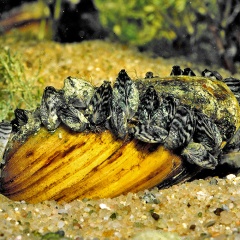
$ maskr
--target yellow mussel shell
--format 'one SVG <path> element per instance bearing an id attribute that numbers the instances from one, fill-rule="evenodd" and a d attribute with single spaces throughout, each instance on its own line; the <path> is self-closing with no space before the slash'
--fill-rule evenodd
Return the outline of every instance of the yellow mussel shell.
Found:
<path id="1" fill-rule="evenodd" d="M 52 134 L 42 127 L 36 135 L 31 136 L 23 145 L 18 142 L 14 142 L 12 149 L 7 153 L 6 160 L 6 164 L 2 172 L 2 193 L 6 196 L 13 200 L 23 200 L 33 203 L 40 202 L 46 200 L 56 200 L 60 202 L 69 202 L 75 199 L 92 198 L 106 198 L 113 197 L 130 192 L 135 192 L 156 186 L 158 184 L 180 170 L 182 166 L 182 159 L 160 145 L 143 143 L 137 140 L 126 141 L 118 140 L 108 131 L 97 133 L 74 133 L 63 127 L 60 127 Z"/>

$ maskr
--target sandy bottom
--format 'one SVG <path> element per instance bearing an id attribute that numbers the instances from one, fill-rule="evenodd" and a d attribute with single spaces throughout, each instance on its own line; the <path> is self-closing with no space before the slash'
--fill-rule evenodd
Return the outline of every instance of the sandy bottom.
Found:
<path id="1" fill-rule="evenodd" d="M 212 178 L 205 180 L 196 180 L 192 182 L 174 186 L 168 189 L 146 191 L 135 194 L 131 193 L 111 199 L 92 200 L 88 199 L 76 200 L 70 203 L 59 204 L 54 201 L 48 201 L 36 204 L 29 204 L 23 201 L 19 202 L 12 201 L 1 195 L 0 200 L 0 239 L 123 239 L 234 239 L 240 239 L 240 177 L 233 175 L 228 175 L 226 179 Z M 33 84 L 40 86 L 43 92 L 44 87 L 50 85 L 60 89 L 63 85 L 63 80 L 68 76 L 73 76 L 89 80 L 95 85 L 99 85 L 104 80 L 114 80 L 121 69 L 125 69 L 132 78 L 143 77 L 147 71 L 152 71 L 155 75 L 164 76 L 169 75 L 172 65 L 180 65 L 184 68 L 191 67 L 198 75 L 203 69 L 182 59 L 166 60 L 159 58 L 154 59 L 126 46 L 99 41 L 86 42 L 79 44 L 70 44 L 62 45 L 50 42 L 37 43 L 33 42 L 21 42 L 17 43 L 9 41 L 4 43 L 3 47 L 21 55 L 27 76 L 31 76 L 39 70 L 38 77 L 41 81 Z M 230 75 L 221 69 L 221 73 L 225 78 Z"/>
<path id="2" fill-rule="evenodd" d="M 54 201 L 47 201 L 36 204 L 29 204 L 23 201 L 19 202 L 12 201 L 2 196 L 0 199 L 0 239 L 38 239 L 50 232 L 64 231 L 66 237 L 73 239 L 166 239 L 240 239 L 240 178 L 233 175 L 229 175 L 226 179 L 211 178 L 207 180 L 196 180 L 192 182 L 179 185 L 163 190 L 154 189 L 150 191 L 147 190 L 136 194 L 130 193 L 111 199 L 89 200 L 91 199 L 76 200 L 69 203 L 59 204 Z"/>

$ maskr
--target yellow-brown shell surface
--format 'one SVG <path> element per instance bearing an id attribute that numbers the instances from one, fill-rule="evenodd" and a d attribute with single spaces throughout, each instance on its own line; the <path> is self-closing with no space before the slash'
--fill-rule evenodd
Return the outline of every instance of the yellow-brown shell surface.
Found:
<path id="1" fill-rule="evenodd" d="M 77 134 L 60 127 L 53 134 L 42 128 L 37 135 L 31 136 L 22 146 L 14 146 L 14 150 L 9 153 L 6 166 L 3 171 L 3 194 L 14 200 L 25 200 L 29 202 L 37 202 L 50 199 L 62 201 L 69 201 L 79 198 L 101 198 L 112 197 L 129 192 L 134 192 L 155 186 L 169 175 L 175 170 L 178 171 L 181 166 L 181 159 L 177 156 L 168 151 L 161 146 L 150 144 L 144 144 L 138 141 L 124 142 L 120 140 L 116 140 L 109 131 L 98 133 L 86 133 Z"/>
<path id="2" fill-rule="evenodd" d="M 112 197 L 129 192 L 134 192 L 153 187 L 164 180 L 181 172 L 183 167 L 182 159 L 160 145 L 143 143 L 136 140 L 118 140 L 108 131 L 92 133 L 75 133 L 61 126 L 52 134 L 42 127 L 37 134 L 32 136 L 23 144 L 16 141 L 12 143 L 12 148 L 8 150 L 5 158 L 6 164 L 2 172 L 2 193 L 13 200 L 25 200 L 29 202 L 37 202 L 52 199 L 60 201 L 70 201 L 79 198 L 99 198 Z M 148 86 L 153 85 L 159 94 L 170 93 L 179 99 L 184 104 L 199 109 L 204 113 L 209 116 L 222 128 L 226 128 L 226 122 L 238 129 L 240 116 L 239 107 L 237 100 L 225 84 L 215 80 L 199 77 L 180 77 L 159 78 L 136 80 L 137 87 L 140 91 Z"/>

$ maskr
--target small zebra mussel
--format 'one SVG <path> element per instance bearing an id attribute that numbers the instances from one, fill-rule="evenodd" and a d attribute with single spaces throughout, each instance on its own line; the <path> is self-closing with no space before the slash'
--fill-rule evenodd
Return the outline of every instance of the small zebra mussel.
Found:
<path id="1" fill-rule="evenodd" d="M 239 126 L 240 122 L 239 99 L 239 80 L 232 78 L 222 79 L 219 73 L 205 69 L 201 76 L 197 76 L 189 67 L 183 70 L 178 66 L 174 66 L 169 77 L 159 77 L 150 72 L 146 73 L 145 78 L 133 80 L 129 77 L 125 70 L 120 71 L 113 85 L 108 81 L 104 81 L 100 87 L 94 87 L 87 81 L 71 77 L 66 78 L 62 89 L 58 90 L 51 86 L 45 88 L 40 106 L 33 111 L 15 109 L 15 118 L 10 123 L 4 122 L 0 123 L 1 154 L 4 154 L 1 181 L 1 193 L 15 200 L 26 200 L 30 202 L 36 202 L 48 199 L 54 199 L 60 201 L 70 201 L 77 198 L 86 198 L 112 197 L 131 191 L 137 191 L 156 186 L 169 186 L 175 183 L 186 180 L 203 169 L 210 169 L 214 170 L 217 165 L 225 162 L 239 169 Z"/>

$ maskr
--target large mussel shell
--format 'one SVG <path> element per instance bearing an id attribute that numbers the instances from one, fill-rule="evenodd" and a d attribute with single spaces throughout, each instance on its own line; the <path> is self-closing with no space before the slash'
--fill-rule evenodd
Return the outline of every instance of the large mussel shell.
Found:
<path id="1" fill-rule="evenodd" d="M 14 141 L 12 149 L 6 153 L 6 164 L 2 172 L 2 193 L 11 199 L 16 200 L 23 200 L 34 203 L 52 199 L 62 202 L 68 202 L 75 199 L 92 198 L 101 198 L 114 197 L 129 192 L 135 192 L 158 185 L 159 183 L 181 171 L 183 166 L 182 161 L 180 157 L 167 150 L 162 145 L 148 144 L 135 140 L 128 141 L 116 140 L 110 132 L 106 131 L 98 133 L 74 133 L 63 127 L 59 127 L 53 134 L 43 128 L 35 135 L 32 136 L 23 144 Z"/>
<path id="2" fill-rule="evenodd" d="M 186 162 L 179 157 L 160 145 L 143 143 L 137 140 L 122 141 L 115 138 L 110 131 L 82 133 L 74 133 L 61 126 L 52 134 L 42 127 L 37 134 L 32 136 L 23 144 L 17 141 L 13 142 L 11 148 L 5 154 L 6 163 L 2 171 L 1 193 L 14 200 L 24 200 L 30 202 L 38 202 L 52 199 L 62 202 L 67 202 L 79 198 L 100 198 L 113 197 L 130 192 L 135 192 L 158 185 L 163 186 L 168 186 L 179 180 L 185 180 L 195 173 L 196 167 L 192 165 L 186 169 Z M 182 103 L 200 110 L 218 124 L 223 135 L 226 131 L 226 125 L 238 130 L 240 122 L 239 118 L 240 114 L 238 101 L 224 83 L 202 77 L 192 78 L 180 77 L 159 78 L 136 80 L 137 88 L 143 92 L 142 85 L 145 89 L 150 85 L 154 87 L 159 94 L 170 93 L 180 99 Z"/>

